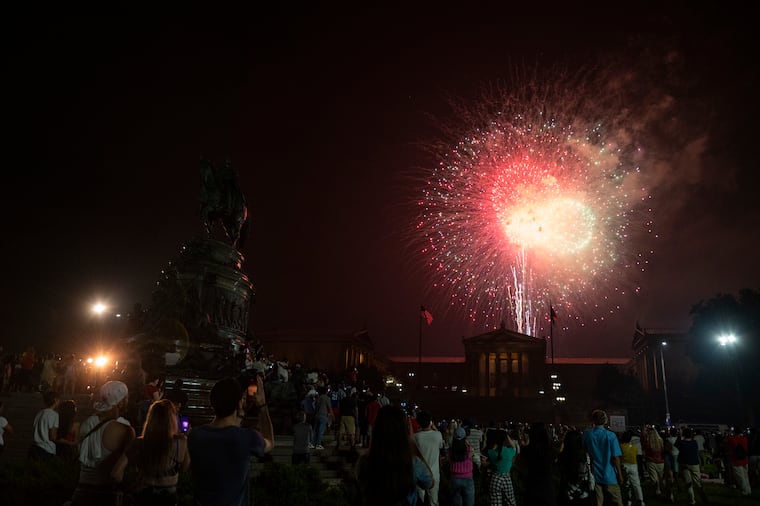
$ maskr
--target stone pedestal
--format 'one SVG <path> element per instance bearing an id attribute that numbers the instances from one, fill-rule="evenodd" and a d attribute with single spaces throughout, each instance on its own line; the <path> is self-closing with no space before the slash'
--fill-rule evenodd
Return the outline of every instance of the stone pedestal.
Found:
<path id="1" fill-rule="evenodd" d="M 184 245 L 177 258 L 172 261 L 159 284 L 168 306 L 181 316 L 171 323 L 177 329 L 167 336 L 177 349 L 167 352 L 167 364 L 184 369 L 191 369 L 197 373 L 215 375 L 213 370 L 223 366 L 234 366 L 231 362 L 244 345 L 248 329 L 249 308 L 253 298 L 253 286 L 242 268 L 244 257 L 237 249 L 225 243 L 211 239 L 194 239 Z"/>

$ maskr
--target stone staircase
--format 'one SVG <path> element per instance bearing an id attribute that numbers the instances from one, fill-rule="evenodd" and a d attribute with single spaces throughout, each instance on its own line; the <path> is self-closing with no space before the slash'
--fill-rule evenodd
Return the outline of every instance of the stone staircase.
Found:
<path id="1" fill-rule="evenodd" d="M 4 433 L 5 448 L 0 460 L 0 465 L 7 463 L 22 463 L 27 457 L 28 450 L 33 440 L 33 425 L 35 416 L 44 406 L 41 392 L 5 392 L 0 395 L 0 400 L 4 405 L 3 415 L 14 429 L 12 434 Z M 89 394 L 76 394 L 70 397 L 77 402 L 78 410 L 78 416 L 80 421 L 90 414 L 91 399 Z"/>
<path id="2" fill-rule="evenodd" d="M 358 448 L 352 451 L 346 449 L 336 450 L 334 436 L 326 434 L 323 439 L 324 450 L 311 450 L 310 466 L 316 468 L 323 482 L 329 486 L 338 486 L 347 478 L 353 476 L 356 459 L 366 449 Z M 257 477 L 268 463 L 291 464 L 293 441 L 293 435 L 275 435 L 275 446 L 270 455 L 252 467 L 252 476 Z"/>

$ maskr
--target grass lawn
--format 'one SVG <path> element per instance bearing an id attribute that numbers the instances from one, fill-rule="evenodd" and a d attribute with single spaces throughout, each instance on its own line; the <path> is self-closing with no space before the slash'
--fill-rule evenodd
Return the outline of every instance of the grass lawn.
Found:
<path id="1" fill-rule="evenodd" d="M 760 503 L 760 488 L 756 487 L 750 497 L 742 497 L 738 490 L 721 483 L 705 483 L 705 490 L 709 504 L 714 505 L 737 506 L 758 506 Z M 671 505 L 671 502 L 655 496 L 653 486 L 647 483 L 643 485 L 644 490 L 645 504 L 648 506 Z M 680 489 L 676 490 L 674 494 L 675 504 L 688 504 L 688 497 L 685 487 L 681 482 Z M 698 493 L 695 496 L 697 504 L 703 504 Z"/>

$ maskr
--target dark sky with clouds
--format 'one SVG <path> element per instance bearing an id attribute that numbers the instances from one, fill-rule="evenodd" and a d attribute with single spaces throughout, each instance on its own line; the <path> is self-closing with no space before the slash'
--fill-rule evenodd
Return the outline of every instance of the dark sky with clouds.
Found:
<path id="1" fill-rule="evenodd" d="M 708 11 L 572 10 L 551 12 L 366 9 L 351 14 L 314 8 L 293 11 L 201 12 L 172 17 L 58 18 L 20 17 L 8 25 L 4 43 L 10 162 L 6 167 L 2 208 L 5 216 L 3 330 L 0 344 L 15 350 L 27 343 L 57 350 L 87 333 L 87 304 L 102 297 L 120 309 L 148 301 L 159 272 L 186 241 L 198 234 L 199 156 L 234 161 L 253 219 L 244 264 L 258 294 L 251 315 L 251 329 L 358 329 L 366 325 L 379 350 L 391 355 L 415 355 L 420 302 L 437 317 L 426 333 L 426 354 L 461 354 L 461 337 L 474 332 L 429 289 L 430 277 L 411 256 L 409 244 L 414 222 L 412 178 L 436 162 L 421 145 L 436 141 L 437 129 L 431 118 L 448 119 L 450 96 L 474 101 L 485 87 L 515 77 L 515 68 L 563 66 L 572 69 L 602 57 L 644 77 L 657 91 L 636 117 L 657 116 L 645 133 L 657 152 L 644 172 L 656 198 L 655 224 L 660 235 L 639 296 L 623 301 L 623 309 L 604 322 L 557 334 L 555 352 L 560 356 L 626 356 L 636 320 L 646 327 L 688 328 L 690 306 L 715 294 L 760 287 L 758 256 L 760 216 L 755 131 L 758 110 L 756 49 L 747 13 L 729 9 Z M 648 72 L 650 58 L 670 62 L 662 79 Z"/>

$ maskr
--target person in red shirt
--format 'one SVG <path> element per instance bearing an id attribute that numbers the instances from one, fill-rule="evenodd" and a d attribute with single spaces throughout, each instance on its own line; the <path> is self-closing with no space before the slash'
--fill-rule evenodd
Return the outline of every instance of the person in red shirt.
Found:
<path id="1" fill-rule="evenodd" d="M 19 384 L 20 384 L 22 391 L 33 391 L 33 370 L 36 360 L 35 348 L 29 347 L 22 355 L 20 362 L 21 368 L 20 370 L 21 376 Z"/>
<path id="2" fill-rule="evenodd" d="M 748 473 L 748 441 L 746 435 L 732 429 L 729 434 L 725 439 L 725 443 L 729 459 L 733 470 L 733 474 L 737 487 L 743 496 L 747 496 L 751 495 L 751 488 Z"/>
<path id="3" fill-rule="evenodd" d="M 415 410 L 411 410 L 409 416 L 408 414 L 409 423 L 413 434 L 420 430 L 420 426 L 417 420 L 416 416 L 416 412 Z"/>
<path id="4" fill-rule="evenodd" d="M 143 423 L 146 418 L 147 413 L 151 404 L 163 398 L 163 391 L 160 386 L 160 378 L 156 373 L 147 378 L 148 380 L 143 388 L 143 395 L 139 406 L 138 415 L 138 430 L 141 434 Z"/>

